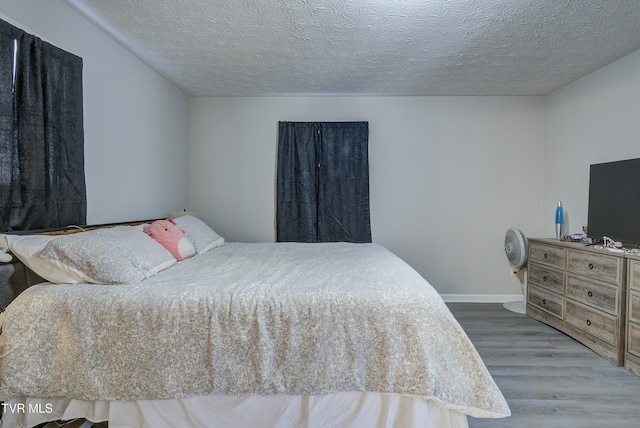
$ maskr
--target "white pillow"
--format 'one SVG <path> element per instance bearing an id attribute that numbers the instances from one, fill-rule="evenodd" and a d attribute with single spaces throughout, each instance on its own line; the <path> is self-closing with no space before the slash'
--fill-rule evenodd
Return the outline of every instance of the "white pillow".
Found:
<path id="1" fill-rule="evenodd" d="M 104 284 L 118 284 L 135 283 L 154 275 L 176 263 L 175 259 L 170 252 L 138 228 L 127 226 L 117 226 L 112 228 L 99 229 L 57 237 L 48 242 L 38 257 L 57 261 L 70 269 L 80 272 L 88 278 L 88 282 Z"/>
<path id="2" fill-rule="evenodd" d="M 201 220 L 193 216 L 185 215 L 173 219 L 175 223 L 180 229 L 184 230 L 187 238 L 194 244 L 197 254 L 203 253 L 217 247 L 223 246 L 225 242 L 224 238 L 219 235 L 214 231 L 205 223 Z"/>
<path id="3" fill-rule="evenodd" d="M 6 235 L 7 242 L 10 250 L 20 261 L 35 273 L 49 282 L 58 283 L 69 283 L 88 282 L 90 278 L 80 272 L 53 259 L 40 258 L 39 254 L 51 240 L 56 238 L 55 236 L 37 235 Z"/>

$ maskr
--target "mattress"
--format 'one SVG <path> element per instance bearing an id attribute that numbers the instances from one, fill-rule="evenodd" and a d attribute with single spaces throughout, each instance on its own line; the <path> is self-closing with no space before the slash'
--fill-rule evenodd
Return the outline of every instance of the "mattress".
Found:
<path id="1" fill-rule="evenodd" d="M 476 417 L 504 417 L 510 414 L 508 405 L 473 346 L 436 291 L 412 268 L 379 244 L 228 243 L 223 246 L 181 262 L 137 284 L 113 285 L 81 284 L 47 284 L 30 287 L 8 306 L 3 324 L 0 397 L 5 401 L 24 397 L 63 398 L 94 402 L 138 402 L 146 400 L 172 400 L 198 396 L 319 396 L 347 392 L 413 397 L 436 403 L 449 410 Z"/>

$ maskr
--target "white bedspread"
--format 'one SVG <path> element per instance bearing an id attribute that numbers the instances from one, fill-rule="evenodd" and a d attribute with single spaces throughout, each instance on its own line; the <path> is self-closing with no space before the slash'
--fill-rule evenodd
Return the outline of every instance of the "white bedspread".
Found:
<path id="1" fill-rule="evenodd" d="M 176 398 L 213 393 L 231 395 L 319 395 L 342 391 L 365 391 L 427 397 L 474 417 L 505 417 L 511 411 L 470 341 L 435 290 L 419 274 L 385 248 L 375 244 L 229 244 L 180 263 L 136 285 L 36 285 L 25 291 L 7 308 L 3 329 L 0 399 L 16 397 L 65 397 L 86 400 L 132 400 Z"/>

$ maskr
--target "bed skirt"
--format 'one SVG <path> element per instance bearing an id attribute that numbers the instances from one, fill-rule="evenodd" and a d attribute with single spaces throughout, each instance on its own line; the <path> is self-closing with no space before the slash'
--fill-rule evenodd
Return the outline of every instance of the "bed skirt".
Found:
<path id="1" fill-rule="evenodd" d="M 468 428 L 467 416 L 449 408 L 436 401 L 416 397 L 364 392 L 340 392 L 321 396 L 276 395 L 272 396 L 232 396 L 224 395 L 194 396 L 181 399 L 125 401 L 88 401 L 59 398 L 52 399 L 30 398 L 12 400 L 4 404 L 5 410 L 0 427 L 31 427 L 50 421 L 83 418 L 96 423 L 109 420 L 109 428 L 165 428 L 174 427 L 207 428 L 214 426 L 218 428 L 255 427 L 340 427 L 369 426 L 374 427 Z"/>

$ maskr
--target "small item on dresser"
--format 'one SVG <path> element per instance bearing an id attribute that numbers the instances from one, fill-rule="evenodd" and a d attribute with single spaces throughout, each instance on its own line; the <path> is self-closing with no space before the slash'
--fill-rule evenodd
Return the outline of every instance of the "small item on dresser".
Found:
<path id="1" fill-rule="evenodd" d="M 564 214 L 562 205 L 560 200 L 558 200 L 555 217 L 555 221 L 556 239 L 560 240 L 562 235 L 562 228 L 564 221 Z"/>
<path id="2" fill-rule="evenodd" d="M 195 255 L 196 251 L 192 242 L 185 236 L 185 232 L 176 225 L 172 218 L 154 221 L 151 225 L 144 226 L 144 232 L 150 236 L 168 250 L 173 255 L 176 260 L 180 261 L 191 257 Z"/>
<path id="3" fill-rule="evenodd" d="M 581 233 L 576 233 L 574 234 L 568 235 L 564 235 L 562 239 L 566 241 L 569 241 L 580 242 L 587 236 Z"/>
<path id="4" fill-rule="evenodd" d="M 605 242 L 605 248 L 609 251 L 619 253 L 623 253 L 626 251 L 625 250 L 622 243 L 618 241 L 614 241 L 613 239 L 607 237 L 603 237 L 603 238 Z"/>
<path id="5" fill-rule="evenodd" d="M 587 236 L 587 235 L 584 235 L 583 239 L 582 237 L 582 243 L 587 244 L 587 246 L 594 245 L 595 243 L 593 238 Z"/>

